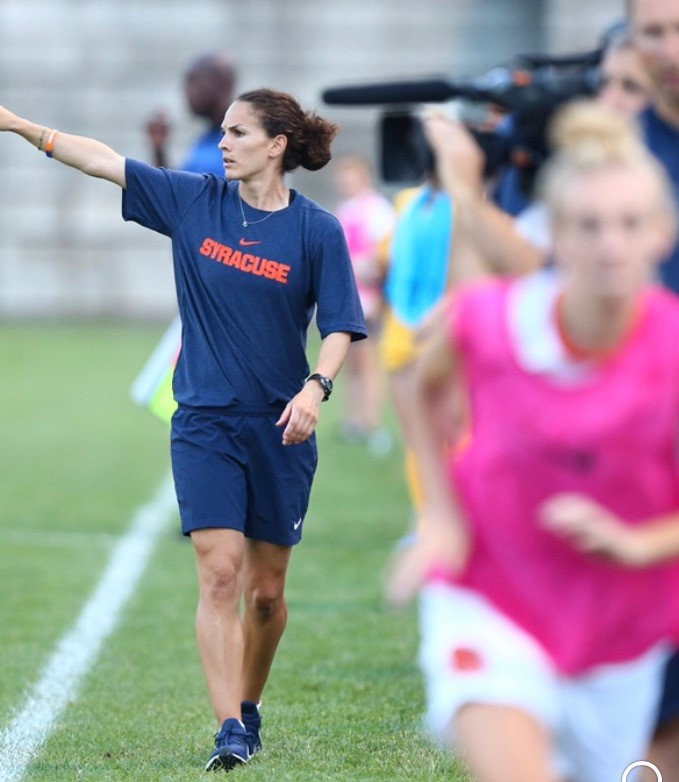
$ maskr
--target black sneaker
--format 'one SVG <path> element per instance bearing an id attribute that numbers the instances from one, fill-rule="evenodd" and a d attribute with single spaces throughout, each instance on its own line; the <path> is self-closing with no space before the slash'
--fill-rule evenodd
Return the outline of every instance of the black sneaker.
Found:
<path id="1" fill-rule="evenodd" d="M 250 756 L 253 756 L 262 749 L 262 745 L 260 733 L 261 727 L 261 716 L 259 710 L 258 705 L 250 701 L 242 701 L 241 706 L 241 717 L 248 736 Z"/>
<path id="2" fill-rule="evenodd" d="M 222 769 L 228 771 L 239 765 L 247 763 L 251 756 L 248 734 L 242 722 L 234 718 L 230 718 L 224 721 L 220 730 L 215 736 L 215 748 L 206 766 L 205 771 Z"/>

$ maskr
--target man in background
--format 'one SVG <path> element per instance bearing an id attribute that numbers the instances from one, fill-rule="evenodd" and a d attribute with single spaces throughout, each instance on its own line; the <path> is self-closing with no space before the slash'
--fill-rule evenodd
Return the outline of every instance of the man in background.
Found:
<path id="1" fill-rule="evenodd" d="M 679 205 L 679 2 L 675 0 L 628 0 L 628 9 L 633 39 L 653 84 L 654 96 L 651 105 L 640 117 L 647 145 L 665 168 L 672 182 L 677 202 Z M 679 244 L 660 269 L 663 282 L 675 292 L 679 292 Z"/>
<path id="2" fill-rule="evenodd" d="M 204 121 L 206 125 L 204 132 L 196 139 L 179 168 L 197 173 L 213 173 L 220 176 L 224 175 L 223 162 L 218 146 L 222 136 L 221 124 L 227 109 L 233 99 L 236 76 L 234 65 L 226 56 L 216 53 L 199 55 L 189 66 L 184 76 L 184 88 L 187 104 L 192 115 Z M 147 133 L 152 148 L 154 165 L 161 167 L 169 167 L 167 150 L 170 131 L 170 126 L 165 112 L 157 111 L 147 124 Z"/>

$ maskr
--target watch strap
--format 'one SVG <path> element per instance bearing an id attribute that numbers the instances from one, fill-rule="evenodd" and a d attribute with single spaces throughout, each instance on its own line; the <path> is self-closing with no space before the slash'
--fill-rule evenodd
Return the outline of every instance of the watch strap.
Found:
<path id="1" fill-rule="evenodd" d="M 332 379 L 326 376 L 319 373 L 313 373 L 307 378 L 306 382 L 309 382 L 311 380 L 316 380 L 321 386 L 323 390 L 324 394 L 322 401 L 327 401 L 332 393 L 333 387 L 333 383 Z"/>

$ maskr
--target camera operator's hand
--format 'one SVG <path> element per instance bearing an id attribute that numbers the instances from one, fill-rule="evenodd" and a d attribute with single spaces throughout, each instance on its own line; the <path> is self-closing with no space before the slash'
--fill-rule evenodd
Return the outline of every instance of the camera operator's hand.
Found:
<path id="1" fill-rule="evenodd" d="M 483 196 L 484 187 L 483 174 L 485 162 L 483 151 L 467 128 L 460 122 L 438 111 L 430 110 L 423 115 L 422 120 L 427 140 L 434 152 L 437 163 L 437 172 L 443 186 L 453 197 L 462 198 Z"/>
<path id="2" fill-rule="evenodd" d="M 488 273 L 514 274 L 534 270 L 544 262 L 544 253 L 518 232 L 512 218 L 497 207 L 490 199 L 486 199 L 484 176 L 485 158 L 483 151 L 472 134 L 462 123 L 436 111 L 430 111 L 421 117 L 427 140 L 434 153 L 440 185 L 453 199 L 455 214 L 455 230 L 451 250 L 451 273 L 453 282 L 458 283 Z"/>

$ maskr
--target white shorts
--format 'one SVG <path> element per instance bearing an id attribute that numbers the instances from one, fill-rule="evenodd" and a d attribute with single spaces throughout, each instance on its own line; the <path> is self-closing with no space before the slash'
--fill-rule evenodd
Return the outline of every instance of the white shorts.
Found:
<path id="1" fill-rule="evenodd" d="M 420 664 L 425 675 L 428 707 L 428 727 L 437 739 L 454 744 L 453 718 L 464 704 L 481 703 L 513 706 L 534 716 L 552 735 L 554 743 L 554 768 L 561 776 L 584 782 L 619 782 L 629 763 L 644 759 L 653 729 L 660 697 L 663 667 L 669 653 L 659 646 L 630 662 L 600 666 L 582 675 L 569 677 L 558 673 L 541 645 L 476 592 L 442 584 L 431 584 L 422 591 L 420 607 L 421 635 Z M 635 772 L 629 775 L 629 782 L 633 782 Z"/>

